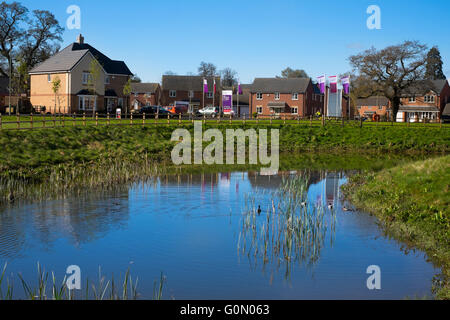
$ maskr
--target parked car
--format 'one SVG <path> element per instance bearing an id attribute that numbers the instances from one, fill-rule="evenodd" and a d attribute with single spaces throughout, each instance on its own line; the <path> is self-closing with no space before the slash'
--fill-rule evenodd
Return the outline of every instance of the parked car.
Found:
<path id="1" fill-rule="evenodd" d="M 212 117 L 213 118 L 217 116 L 218 116 L 219 112 L 219 108 L 217 107 L 206 107 L 204 108 L 199 110 L 200 115 L 208 117 Z"/>
<path id="2" fill-rule="evenodd" d="M 139 111 L 140 115 L 141 114 L 145 113 L 147 117 L 147 115 L 154 115 L 159 114 L 159 116 L 163 117 L 165 116 L 166 118 L 169 113 L 170 115 L 170 112 L 163 108 L 159 106 L 143 106 Z"/>
<path id="3" fill-rule="evenodd" d="M 231 109 L 226 111 L 225 111 L 222 113 L 226 116 L 229 116 L 231 114 L 234 118 L 235 114 L 235 111 Z"/>

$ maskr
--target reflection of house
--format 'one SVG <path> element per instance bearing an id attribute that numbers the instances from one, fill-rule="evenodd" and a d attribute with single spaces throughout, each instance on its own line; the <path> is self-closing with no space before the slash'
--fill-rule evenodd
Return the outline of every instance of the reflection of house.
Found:
<path id="1" fill-rule="evenodd" d="M 80 112 L 112 112 L 117 107 L 125 107 L 126 100 L 122 90 L 132 74 L 124 62 L 112 60 L 88 44 L 84 43 L 84 39 L 80 34 L 76 42 L 71 44 L 67 47 L 34 68 L 30 72 L 31 84 L 30 93 L 32 106 L 45 106 L 47 111 L 52 113 L 59 112 L 69 113 Z M 54 79 L 60 79 L 60 87 L 56 98 L 52 88 Z M 93 61 L 99 62 L 95 68 Z"/>
<path id="2" fill-rule="evenodd" d="M 189 102 L 190 106 L 190 109 L 194 111 L 203 108 L 203 85 L 204 77 L 200 76 L 189 76 L 167 75 L 162 76 L 162 85 L 161 104 L 165 106 L 173 105 L 177 101 Z M 220 89 L 220 77 L 215 78 L 217 91 L 214 96 L 214 81 L 213 77 L 206 77 L 209 92 L 204 94 L 204 100 L 205 106 L 213 106 L 213 99 L 216 106 L 220 105 L 221 92 Z"/>
<path id="3" fill-rule="evenodd" d="M 375 96 L 364 99 L 357 99 L 356 105 L 359 115 L 365 117 L 372 118 L 375 113 L 381 117 L 384 116 L 389 117 L 390 109 L 389 105 L 389 101 L 386 97 L 382 96 Z"/>
<path id="4" fill-rule="evenodd" d="M 157 83 L 132 83 L 131 88 L 132 88 L 130 98 L 130 105 L 132 110 L 139 110 L 143 106 L 149 105 L 152 106 L 160 104 L 160 93 L 161 95 L 160 85 Z"/>

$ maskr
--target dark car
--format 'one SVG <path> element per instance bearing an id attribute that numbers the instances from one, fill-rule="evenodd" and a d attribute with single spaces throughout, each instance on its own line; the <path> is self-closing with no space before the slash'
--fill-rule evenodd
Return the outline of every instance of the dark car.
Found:
<path id="1" fill-rule="evenodd" d="M 142 114 L 150 115 L 154 115 L 159 114 L 159 116 L 163 117 L 166 116 L 166 118 L 168 114 L 171 114 L 168 111 L 158 106 L 145 106 L 140 109 L 139 113 Z"/>

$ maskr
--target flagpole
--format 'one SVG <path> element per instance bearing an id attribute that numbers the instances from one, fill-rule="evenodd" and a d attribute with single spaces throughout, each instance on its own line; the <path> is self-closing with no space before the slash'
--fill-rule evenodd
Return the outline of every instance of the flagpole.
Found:
<path id="1" fill-rule="evenodd" d="M 203 103 L 202 108 L 205 108 L 205 89 L 204 78 L 203 81 L 203 85 L 202 83 L 203 90 L 202 88 L 203 96 Z"/>
<path id="2" fill-rule="evenodd" d="M 237 106 L 236 110 L 239 116 L 240 116 L 239 98 L 240 92 L 240 81 L 238 81 L 237 99 Z"/>
<path id="3" fill-rule="evenodd" d="M 216 93 L 215 88 L 215 76 L 213 76 L 213 109 L 215 106 L 215 91 Z"/>

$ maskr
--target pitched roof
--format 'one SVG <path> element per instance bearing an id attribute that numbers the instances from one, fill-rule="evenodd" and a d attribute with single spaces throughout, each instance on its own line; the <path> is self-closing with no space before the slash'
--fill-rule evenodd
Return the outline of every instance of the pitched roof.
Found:
<path id="1" fill-rule="evenodd" d="M 69 71 L 89 52 L 94 56 L 108 74 L 125 75 L 132 75 L 131 72 L 123 61 L 112 60 L 96 49 L 88 44 L 73 43 L 68 46 L 48 59 L 38 65 L 29 72 L 32 73 L 65 72 Z"/>
<path id="2" fill-rule="evenodd" d="M 289 93 L 296 92 L 301 93 L 305 93 L 311 80 L 310 78 L 255 78 L 255 79 L 252 85 L 251 92 L 271 93 L 275 92 L 284 93 Z"/>
<path id="3" fill-rule="evenodd" d="M 439 112 L 439 110 L 437 107 L 433 106 L 400 106 L 399 109 L 399 111 L 410 112 Z"/>
<path id="4" fill-rule="evenodd" d="M 414 83 L 411 87 L 406 90 L 405 91 L 404 95 L 409 95 L 413 94 L 422 95 L 427 93 L 431 90 L 432 90 L 439 95 L 440 95 L 443 89 L 447 82 L 446 78 L 441 80 L 419 80 Z"/>
<path id="5" fill-rule="evenodd" d="M 450 103 L 447 103 L 444 108 L 443 113 L 442 111 L 442 115 L 449 116 L 450 116 Z"/>
<path id="6" fill-rule="evenodd" d="M 189 90 L 198 91 L 203 91 L 203 82 L 204 76 L 190 76 L 168 75 L 163 75 L 162 80 L 162 86 L 163 90 L 170 90 L 191 91 Z M 208 85 L 208 90 L 211 92 L 213 89 L 213 77 L 206 77 Z M 220 87 L 220 77 L 215 77 L 217 89 Z"/>
<path id="7" fill-rule="evenodd" d="M 143 93 L 141 94 L 148 93 L 155 93 L 159 85 L 158 83 L 131 83 L 131 92 L 134 93 Z"/>
<path id="8" fill-rule="evenodd" d="M 367 98 L 363 99 L 359 99 L 356 101 L 356 105 L 359 106 L 386 106 L 389 104 L 389 100 L 384 96 L 374 96 Z"/>
<path id="9" fill-rule="evenodd" d="M 7 77 L 0 77 L 0 95 L 8 95 L 9 93 L 8 86 L 9 88 L 9 78 Z"/>

